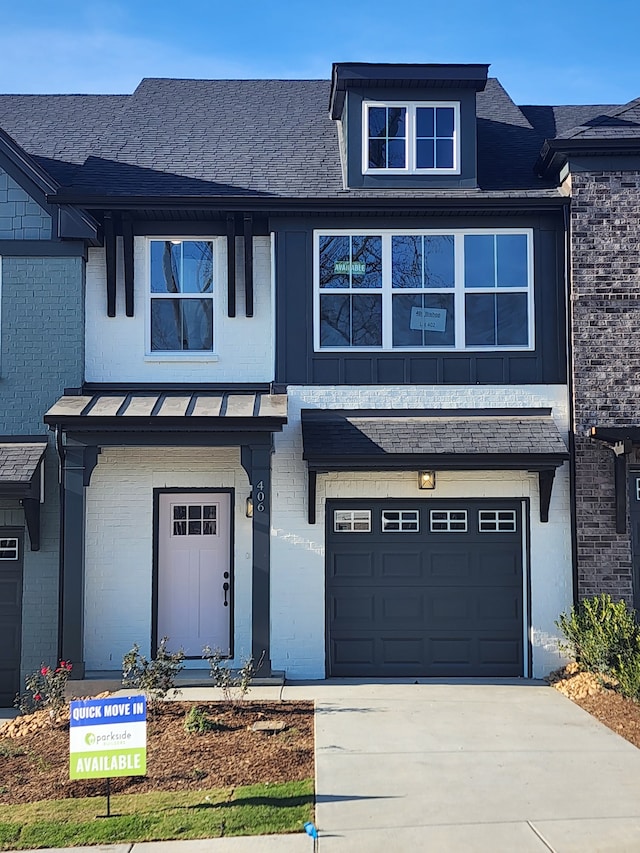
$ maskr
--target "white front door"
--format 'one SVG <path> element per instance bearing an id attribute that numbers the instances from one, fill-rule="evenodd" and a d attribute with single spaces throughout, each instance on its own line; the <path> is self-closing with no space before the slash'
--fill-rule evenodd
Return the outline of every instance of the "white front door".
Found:
<path id="1" fill-rule="evenodd" d="M 229 493 L 182 493 L 161 493 L 159 502 L 158 561 L 158 595 L 157 638 L 169 637 L 168 647 L 172 652 L 182 648 L 187 657 L 201 657 L 204 645 L 219 649 L 226 655 L 230 654 L 231 568 L 230 547 L 230 524 L 231 502 Z"/>

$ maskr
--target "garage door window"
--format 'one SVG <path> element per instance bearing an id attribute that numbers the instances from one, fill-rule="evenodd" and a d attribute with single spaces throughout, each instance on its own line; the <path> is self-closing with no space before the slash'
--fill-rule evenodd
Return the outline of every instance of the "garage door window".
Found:
<path id="1" fill-rule="evenodd" d="M 430 510 L 430 526 L 431 532 L 467 532 L 467 510 Z"/>
<path id="2" fill-rule="evenodd" d="M 479 532 L 516 532 L 516 515 L 515 511 L 509 510 L 479 510 L 478 526 Z"/>
<path id="3" fill-rule="evenodd" d="M 367 510 L 336 510 L 334 513 L 334 532 L 371 532 L 371 511 Z"/>
<path id="4" fill-rule="evenodd" d="M 416 510 L 400 510 L 396 511 L 382 511 L 382 532 L 419 532 L 419 512 Z"/>
<path id="5" fill-rule="evenodd" d="M 11 560 L 13 561 L 18 560 L 18 538 L 2 538 L 0 541 L 0 560 Z"/>

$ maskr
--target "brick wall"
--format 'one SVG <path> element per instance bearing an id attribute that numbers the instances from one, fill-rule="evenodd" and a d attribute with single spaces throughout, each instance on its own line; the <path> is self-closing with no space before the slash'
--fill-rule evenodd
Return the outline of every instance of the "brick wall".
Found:
<path id="1" fill-rule="evenodd" d="M 0 329 L 0 434 L 48 434 L 42 418 L 65 386 L 81 384 L 83 365 L 83 307 L 82 303 L 83 263 L 80 258 L 4 258 L 0 259 L 1 270 Z M 30 551 L 29 535 L 25 532 L 22 636 L 22 673 L 33 671 L 44 661 L 53 662 L 57 649 L 59 535 L 58 466 L 56 451 L 51 439 L 45 458 L 45 502 L 41 508 L 41 550 L 36 552 Z M 0 525 L 24 526 L 24 514 L 18 502 L 3 501 L 0 507 Z"/>
<path id="2" fill-rule="evenodd" d="M 51 238 L 51 218 L 7 173 L 0 169 L 0 239 L 16 240 L 21 239 L 41 239 L 46 240 Z"/>
<path id="3" fill-rule="evenodd" d="M 576 468 L 576 503 L 578 590 L 581 597 L 603 592 L 632 601 L 631 551 L 629 535 L 615 533 L 615 502 L 612 452 L 587 437 L 591 426 L 623 426 L 638 423 L 638 400 L 640 396 L 640 256 L 638 240 L 640 229 L 640 172 L 579 172 L 572 175 L 572 289 L 571 306 L 574 388 Z"/>

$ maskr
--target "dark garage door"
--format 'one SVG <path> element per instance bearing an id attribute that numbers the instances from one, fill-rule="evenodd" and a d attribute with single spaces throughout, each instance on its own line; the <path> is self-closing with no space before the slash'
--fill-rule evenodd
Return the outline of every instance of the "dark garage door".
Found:
<path id="1" fill-rule="evenodd" d="M 512 501 L 426 501 L 327 501 L 327 624 L 328 674 L 332 676 L 523 676 L 523 579 L 521 503 Z"/>
<path id="2" fill-rule="evenodd" d="M 22 532 L 5 528 L 0 530 L 0 707 L 11 707 L 20 687 L 21 628 L 22 594 Z"/>

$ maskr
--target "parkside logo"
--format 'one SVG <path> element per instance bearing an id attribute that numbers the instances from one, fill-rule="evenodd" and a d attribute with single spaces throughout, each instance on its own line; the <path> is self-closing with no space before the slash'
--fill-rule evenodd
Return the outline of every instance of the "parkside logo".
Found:
<path id="1" fill-rule="evenodd" d="M 87 733 L 84 739 L 86 746 L 106 748 L 122 746 L 131 740 L 132 734 L 128 730 L 120 731 L 115 731 L 111 730 L 103 734 L 96 734 L 92 732 Z"/>

